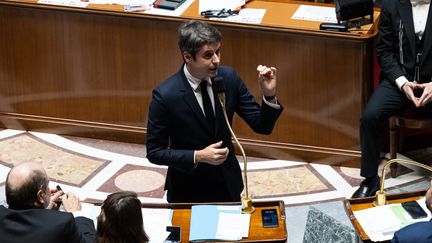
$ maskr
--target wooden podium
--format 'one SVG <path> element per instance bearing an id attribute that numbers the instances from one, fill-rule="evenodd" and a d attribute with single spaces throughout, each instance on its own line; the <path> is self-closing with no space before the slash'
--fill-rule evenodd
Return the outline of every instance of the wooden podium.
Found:
<path id="1" fill-rule="evenodd" d="M 347 214 L 352 224 L 355 229 L 357 238 L 357 242 L 372 242 L 369 237 L 365 232 L 355 217 L 353 213 L 355 211 L 369 208 L 373 207 L 372 203 L 375 199 L 375 197 L 366 197 L 368 198 L 350 199 L 344 199 L 344 207 Z M 425 195 L 426 190 L 419 191 L 406 193 L 395 194 L 391 195 L 387 195 L 388 204 L 401 203 L 406 201 L 410 201 L 417 200 Z M 389 241 L 384 241 L 387 242 Z"/>
<path id="2" fill-rule="evenodd" d="M 251 216 L 250 223 L 249 234 L 248 238 L 243 238 L 240 242 L 287 242 L 287 234 L 285 210 L 285 206 L 283 201 L 262 201 L 258 202 L 252 202 L 256 210 Z M 191 206 L 196 204 L 185 203 L 171 204 L 163 204 L 145 203 L 141 206 L 144 208 L 166 208 L 173 209 L 172 225 L 181 227 L 181 236 L 182 242 L 189 242 L 189 236 L 191 212 Z M 261 219 L 261 211 L 265 209 L 276 209 L 278 214 L 278 227 L 274 227 L 264 228 Z M 231 203 L 207 203 L 205 204 L 220 205 L 234 205 Z"/>

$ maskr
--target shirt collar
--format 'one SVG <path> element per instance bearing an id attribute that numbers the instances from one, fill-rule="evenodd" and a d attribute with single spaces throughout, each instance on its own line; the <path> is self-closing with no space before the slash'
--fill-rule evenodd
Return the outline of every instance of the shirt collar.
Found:
<path id="1" fill-rule="evenodd" d="M 410 0 L 413 7 L 414 6 L 421 5 L 430 4 L 430 0 Z"/>
<path id="2" fill-rule="evenodd" d="M 198 91 L 199 90 L 199 86 L 202 81 L 202 80 L 191 75 L 186 66 L 186 63 L 183 68 L 183 70 L 188 81 L 194 91 Z M 211 86 L 211 80 L 212 79 L 208 78 L 206 80 Z"/>

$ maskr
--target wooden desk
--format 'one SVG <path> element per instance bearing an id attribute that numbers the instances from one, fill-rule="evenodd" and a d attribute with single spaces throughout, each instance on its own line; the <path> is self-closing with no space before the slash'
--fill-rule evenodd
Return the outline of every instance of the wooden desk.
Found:
<path id="1" fill-rule="evenodd" d="M 177 28 L 185 19 L 198 18 L 197 1 L 180 17 L 173 17 L 123 12 L 120 5 L 90 5 L 86 8 L 77 8 L 37 4 L 35 0 L 0 1 L 0 127 L 141 143 L 145 142 L 147 112 L 152 90 L 158 83 L 177 71 L 183 63 L 177 45 Z M 210 21 L 223 33 L 222 48 L 222 63 L 234 67 L 245 82 L 252 94 L 260 101 L 261 96 L 256 79 L 256 65 L 263 64 L 278 67 L 278 98 L 285 108 L 272 134 L 268 136 L 255 134 L 237 115 L 233 121 L 234 129 L 249 156 L 255 156 L 330 164 L 358 165 L 360 154 L 358 132 L 361 111 L 371 92 L 373 71 L 373 44 L 377 29 L 375 23 L 367 33 L 338 33 L 318 30 L 319 22 L 294 20 L 289 18 L 302 2 L 272 1 L 249 1 L 247 7 L 267 8 L 262 24 L 256 25 Z"/>
<path id="2" fill-rule="evenodd" d="M 344 204 L 345 210 L 350 219 L 352 224 L 355 229 L 357 236 L 357 240 L 365 242 L 371 242 L 369 236 L 365 232 L 353 214 L 354 211 L 365 209 L 373 207 L 372 203 L 375 199 L 375 197 L 366 197 L 368 198 L 352 199 L 345 199 Z M 410 201 L 417 200 L 424 196 L 427 191 L 423 190 L 421 191 L 389 195 L 387 195 L 387 200 L 389 204 L 397 203 L 401 203 L 406 201 Z"/>
<path id="3" fill-rule="evenodd" d="M 283 201 L 264 201 L 260 202 L 253 202 L 253 204 L 256 208 L 256 210 L 251 216 L 249 233 L 249 237 L 241 240 L 240 242 L 286 242 L 287 240 L 286 218 L 285 213 L 285 207 Z M 182 242 L 189 242 L 190 221 L 192 204 L 154 204 L 146 203 L 142 205 L 145 208 L 170 208 L 174 210 L 172 221 L 172 226 L 181 226 L 181 236 Z M 278 217 L 279 227 L 263 228 L 261 217 L 261 211 L 264 209 L 276 209 L 278 213 Z"/>

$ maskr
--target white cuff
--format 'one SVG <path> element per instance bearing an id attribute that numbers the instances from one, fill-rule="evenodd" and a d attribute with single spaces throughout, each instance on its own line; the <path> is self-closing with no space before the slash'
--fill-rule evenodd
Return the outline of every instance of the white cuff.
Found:
<path id="1" fill-rule="evenodd" d="M 263 101 L 269 106 L 275 109 L 280 109 L 280 106 L 277 102 L 277 97 L 274 98 L 276 102 L 276 104 L 274 103 L 272 103 L 266 100 L 264 95 L 263 97 Z"/>
<path id="2" fill-rule="evenodd" d="M 193 160 L 194 164 L 194 168 L 195 168 L 199 165 L 198 164 L 196 160 L 196 149 L 194 152 L 194 157 L 193 155 L 194 162 Z"/>
<path id="3" fill-rule="evenodd" d="M 400 90 L 401 90 L 403 85 L 408 82 L 409 82 L 405 76 L 401 76 L 399 77 L 395 80 L 395 81 Z"/>

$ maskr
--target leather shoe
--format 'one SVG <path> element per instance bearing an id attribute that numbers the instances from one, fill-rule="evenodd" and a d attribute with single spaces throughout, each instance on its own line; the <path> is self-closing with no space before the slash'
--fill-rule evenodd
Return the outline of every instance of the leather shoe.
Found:
<path id="1" fill-rule="evenodd" d="M 378 179 L 379 180 L 374 180 L 374 182 L 370 183 L 365 183 L 365 181 L 362 182 L 360 186 L 354 193 L 352 196 L 352 198 L 362 198 L 372 196 L 374 196 L 377 191 L 379 190 L 380 186 L 380 180 Z"/>

